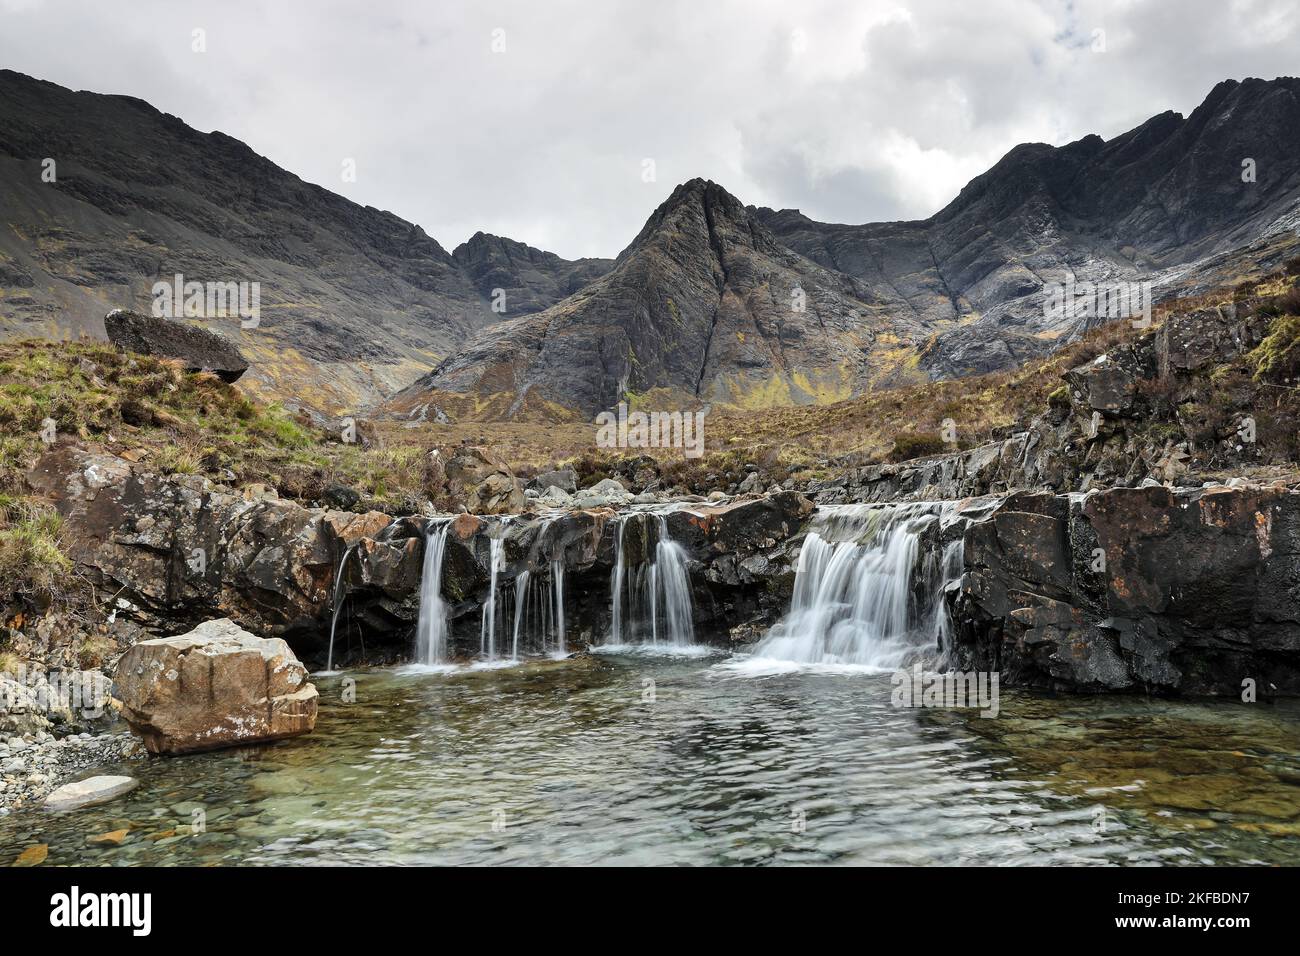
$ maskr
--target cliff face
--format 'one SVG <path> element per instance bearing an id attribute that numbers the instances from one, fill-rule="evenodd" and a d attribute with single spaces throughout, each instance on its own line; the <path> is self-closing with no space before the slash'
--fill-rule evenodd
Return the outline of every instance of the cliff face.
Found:
<path id="1" fill-rule="evenodd" d="M 956 627 L 948 659 L 959 670 L 999 671 L 1008 684 L 1088 692 L 1131 691 L 1238 696 L 1250 690 L 1258 700 L 1275 693 L 1300 694 L 1300 494 L 1283 488 L 1217 488 L 1176 491 L 1164 488 L 1116 489 L 1075 497 L 1022 493 L 968 508 L 973 515 L 964 533 L 963 575 L 947 600 Z"/>

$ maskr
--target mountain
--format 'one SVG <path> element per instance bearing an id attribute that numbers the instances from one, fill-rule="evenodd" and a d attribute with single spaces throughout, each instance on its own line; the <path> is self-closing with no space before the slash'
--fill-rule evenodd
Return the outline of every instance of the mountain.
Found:
<path id="1" fill-rule="evenodd" d="M 0 73 L 0 330 L 5 336 L 103 334 L 102 315 L 116 307 L 148 311 L 153 283 L 181 274 L 189 281 L 260 283 L 261 324 L 245 329 L 232 318 L 193 319 L 234 340 L 253 365 L 244 382 L 293 404 L 331 413 L 382 407 L 417 420 L 432 407 L 463 418 L 587 417 L 628 397 L 672 407 L 711 403 L 742 407 L 824 403 L 890 385 L 1010 368 L 1060 347 L 1100 320 L 1045 311 L 1046 285 L 1056 282 L 1151 281 L 1158 297 L 1236 283 L 1296 254 L 1300 209 L 1300 79 L 1224 81 L 1187 117 L 1167 112 L 1108 142 L 1091 135 L 1064 146 L 1019 145 L 927 221 L 845 225 L 816 222 L 797 211 L 747 207 L 720 186 L 697 178 L 676 188 L 617 259 L 567 260 L 508 238 L 478 233 L 450 253 L 412 223 L 302 181 L 223 133 L 204 134 L 134 98 L 77 92 L 8 71 Z M 43 181 L 47 158 L 58 164 L 54 182 Z"/>
<path id="2" fill-rule="evenodd" d="M 296 177 L 222 132 L 202 133 L 134 98 L 74 91 L 10 71 L 0 71 L 0 258 L 0 320 L 7 336 L 103 336 L 103 315 L 116 306 L 149 311 L 152 284 L 181 273 L 187 281 L 260 283 L 260 324 L 253 330 L 227 319 L 208 320 L 213 329 L 237 341 L 264 388 L 306 405 L 342 410 L 373 402 L 415 379 L 478 329 L 502 317 L 491 310 L 492 288 L 508 288 L 508 314 L 547 307 L 602 271 L 601 260 L 572 263 L 512 241 L 479 235 L 450 255 L 419 227 L 385 211 L 361 205 Z M 54 160 L 54 182 L 43 181 L 46 157 Z"/>
<path id="3" fill-rule="evenodd" d="M 956 199 L 929 220 L 852 226 L 814 222 L 795 210 L 754 209 L 754 214 L 784 243 L 826 267 L 849 274 L 894 297 L 895 306 L 938 328 L 938 337 L 921 358 L 921 367 L 939 379 L 1006 368 L 1059 346 L 1086 329 L 1088 320 L 1044 315 L 1042 286 L 1073 276 L 1077 282 L 1151 281 L 1170 288 L 1218 267 L 1240 250 L 1246 262 L 1272 265 L 1293 250 L 1300 196 L 1300 79 L 1285 78 L 1221 82 L 1188 118 L 1168 111 L 1107 142 L 1094 134 L 1059 148 L 1043 144 L 1021 144 L 963 189 Z M 1254 182 L 1243 181 L 1245 160 L 1253 160 Z M 944 320 L 961 322 L 957 328 L 939 328 Z M 1259 239 L 1277 239 L 1250 249 Z"/>
<path id="4" fill-rule="evenodd" d="M 1049 283 L 1151 282 L 1157 298 L 1237 281 L 1295 254 L 1300 195 L 1300 80 L 1221 82 L 1189 117 L 1167 112 L 1108 142 L 1093 134 L 1063 147 L 1019 145 L 928 221 L 844 225 L 815 222 L 797 211 L 744 207 L 720 187 L 697 179 L 678 188 L 618 259 L 612 272 L 573 297 L 535 315 L 490 328 L 390 403 L 393 411 L 406 414 L 434 396 L 439 407 L 456 407 L 455 393 L 475 395 L 472 415 L 513 417 L 532 406 L 551 416 L 561 407 L 584 415 L 659 388 L 667 406 L 693 400 L 743 406 L 823 402 L 918 378 L 948 378 L 1014 367 L 1072 341 L 1102 319 L 1045 308 Z M 795 284 L 808 292 L 808 312 L 793 313 L 787 299 Z M 1246 159 L 1253 160 L 1254 180 L 1242 176 Z"/>
<path id="5" fill-rule="evenodd" d="M 698 179 L 679 185 L 617 259 L 611 272 L 546 310 L 489 327 L 463 350 L 403 392 L 390 405 L 399 412 L 424 404 L 431 392 L 471 393 L 493 413 L 512 418 L 524 413 L 592 415 L 628 396 L 655 392 L 673 408 L 699 401 L 738 405 L 803 404 L 844 398 L 873 386 L 915 379 L 906 360 L 914 351 L 921 325 L 907 317 L 895 322 L 867 284 L 821 266 L 783 246 L 742 203 L 715 183 Z"/>
<path id="6" fill-rule="evenodd" d="M 587 258 L 571 261 L 511 239 L 478 232 L 452 252 L 452 257 L 468 277 L 479 295 L 491 301 L 501 295 L 508 315 L 516 315 L 537 312 L 570 295 L 611 269 L 614 260 L 598 258 Z"/>

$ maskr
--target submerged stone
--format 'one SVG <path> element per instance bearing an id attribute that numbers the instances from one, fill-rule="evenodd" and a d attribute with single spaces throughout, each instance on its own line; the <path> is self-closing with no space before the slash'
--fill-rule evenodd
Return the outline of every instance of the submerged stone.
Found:
<path id="1" fill-rule="evenodd" d="M 108 802 L 136 788 L 139 781 L 128 776 L 100 775 L 59 787 L 45 798 L 44 808 L 54 811 L 69 811 Z"/>

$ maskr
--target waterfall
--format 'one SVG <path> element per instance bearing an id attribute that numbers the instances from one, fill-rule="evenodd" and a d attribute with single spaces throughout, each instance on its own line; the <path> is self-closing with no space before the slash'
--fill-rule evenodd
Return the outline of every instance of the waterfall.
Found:
<path id="1" fill-rule="evenodd" d="M 482 609 L 480 653 L 489 660 L 497 659 L 496 640 L 496 619 L 498 575 L 504 560 L 504 539 L 500 537 L 491 537 L 489 542 L 490 584 L 488 595 Z"/>
<path id="2" fill-rule="evenodd" d="M 620 517 L 616 536 L 615 567 L 611 576 L 611 628 L 606 644 L 642 643 L 686 646 L 694 643 L 691 590 L 686 550 L 669 536 L 666 516 L 662 513 L 633 512 Z M 654 518 L 656 541 L 653 560 L 629 568 L 625 543 L 626 526 L 632 522 L 642 522 L 647 518 Z"/>
<path id="3" fill-rule="evenodd" d="M 516 577 L 513 592 L 506 595 L 514 605 L 503 610 L 512 618 L 511 658 L 517 660 L 525 653 L 553 653 L 564 657 L 567 653 L 567 643 L 564 607 L 564 566 L 562 560 L 554 559 L 541 571 L 522 570 Z"/>
<path id="4" fill-rule="evenodd" d="M 526 616 L 529 591 L 530 575 L 529 571 L 525 570 L 518 574 L 515 584 L 515 599 L 512 650 L 512 659 L 519 660 L 519 643 L 521 624 Z"/>
<path id="5" fill-rule="evenodd" d="M 626 520 L 619 518 L 617 526 L 617 532 L 615 538 L 615 566 L 611 574 L 612 617 L 609 643 L 618 645 L 623 643 L 622 618 L 623 587 L 626 571 L 624 551 L 624 536 L 626 528 Z"/>
<path id="6" fill-rule="evenodd" d="M 927 649 L 940 650 L 947 639 L 948 624 L 941 592 L 960 570 L 960 541 L 951 543 L 936 561 L 932 552 L 919 562 L 922 535 L 953 505 L 921 503 L 889 506 L 843 506 L 823 509 L 806 538 L 799 559 L 790 611 L 755 649 L 754 657 L 806 663 L 859 665 L 895 670 Z"/>
<path id="7" fill-rule="evenodd" d="M 420 589 L 420 607 L 417 628 L 416 662 L 428 665 L 445 663 L 447 647 L 447 607 L 441 596 L 442 567 L 449 526 L 449 522 L 445 521 L 427 530 L 425 538 L 425 550 Z"/>
<path id="8" fill-rule="evenodd" d="M 562 557 L 550 562 L 555 619 L 556 654 L 564 657 L 567 653 L 567 637 L 564 604 L 564 575 L 565 565 Z"/>
<path id="9" fill-rule="evenodd" d="M 342 582 L 343 575 L 348 558 L 358 545 L 354 544 L 345 550 L 341 558 L 336 573 L 332 597 L 332 612 L 330 633 L 328 647 L 326 672 L 332 672 L 333 668 L 332 664 L 335 633 L 338 618 L 342 609 L 345 593 Z"/>

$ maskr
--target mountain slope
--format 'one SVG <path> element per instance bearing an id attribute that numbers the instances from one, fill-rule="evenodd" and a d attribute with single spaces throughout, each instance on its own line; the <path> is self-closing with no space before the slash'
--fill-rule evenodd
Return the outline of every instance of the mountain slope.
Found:
<path id="1" fill-rule="evenodd" d="M 5 335 L 103 335 L 103 314 L 116 306 L 148 311 L 153 283 L 182 273 L 187 280 L 260 282 L 260 326 L 251 330 L 230 319 L 208 320 L 213 329 L 238 341 L 265 387 L 314 407 L 355 408 L 407 384 L 478 329 L 502 317 L 491 310 L 472 256 L 458 261 L 418 227 L 390 213 L 363 206 L 290 174 L 223 133 L 204 134 L 136 99 L 69 90 L 10 71 L 0 71 L 0 312 Z M 571 263 L 532 249 L 522 278 L 500 268 L 495 280 L 511 288 L 533 285 L 530 294 L 507 304 L 512 311 L 543 308 L 572 291 L 585 275 L 600 272 L 600 262 Z M 42 181 L 45 158 L 55 160 L 55 182 Z M 538 272 L 560 277 L 537 282 Z"/>
<path id="2" fill-rule="evenodd" d="M 906 367 L 923 331 L 915 322 L 894 323 L 885 316 L 888 304 L 864 284 L 820 266 L 782 246 L 737 199 L 716 184 L 697 179 L 677 187 L 618 258 L 613 270 L 567 299 L 542 312 L 496 325 L 480 333 L 464 350 L 398 396 L 390 406 L 400 412 L 427 401 L 430 392 L 474 393 L 490 413 L 513 417 L 530 409 L 563 410 L 589 416 L 625 398 L 658 389 L 669 408 L 702 401 L 738 405 L 803 404 L 844 398 L 875 384 L 913 380 L 918 374 Z"/>
<path id="3" fill-rule="evenodd" d="M 784 243 L 818 262 L 897 293 L 899 304 L 924 321 L 965 319 L 960 328 L 943 330 L 923 357 L 922 368 L 940 378 L 1008 368 L 1075 338 L 1090 324 L 1071 317 L 1046 317 L 1042 287 L 1072 275 L 1079 281 L 1105 282 L 1151 280 L 1167 285 L 1186 280 L 1203 261 L 1216 260 L 1270 233 L 1290 239 L 1300 218 L 1300 80 L 1285 77 L 1274 80 L 1224 81 L 1186 118 L 1169 111 L 1108 142 L 1094 135 L 1058 148 L 1042 144 L 1018 145 L 991 169 L 971 182 L 949 205 L 927 221 L 851 226 L 815 222 L 793 210 L 756 209 L 755 214 Z M 1270 268 L 1287 253 L 1288 243 L 1278 243 L 1260 266 Z M 1255 182 L 1243 182 L 1243 160 L 1254 160 Z"/>
<path id="4" fill-rule="evenodd" d="M 1094 135 L 1062 147 L 1019 145 L 928 221 L 855 225 L 820 224 L 793 210 L 748 209 L 719 186 L 697 179 L 678 187 L 618 258 L 569 261 L 510 239 L 478 233 L 450 254 L 417 226 L 300 180 L 222 133 L 203 134 L 133 98 L 74 92 L 6 70 L 0 75 L 0 335 L 102 335 L 102 316 L 113 307 L 149 309 L 151 286 L 160 279 L 260 283 L 261 325 L 245 330 L 233 317 L 196 320 L 235 340 L 254 366 L 245 380 L 275 397 L 322 411 L 356 411 L 394 395 L 388 410 L 418 418 L 433 404 L 461 418 L 587 417 L 628 397 L 673 407 L 712 402 L 738 408 L 825 403 L 888 385 L 1012 368 L 1077 338 L 1097 319 L 1044 314 L 1045 285 L 1072 276 L 1081 282 L 1154 281 L 1158 296 L 1232 284 L 1295 255 L 1300 196 L 1300 79 L 1225 81 L 1189 117 L 1164 113 L 1107 143 Z M 57 161 L 57 181 L 41 180 L 46 158 Z M 1253 161 L 1254 182 L 1241 178 L 1245 158 Z"/>
<path id="5" fill-rule="evenodd" d="M 508 315 L 528 314 L 542 310 L 610 271 L 614 263 L 611 259 L 588 258 L 572 261 L 508 238 L 478 232 L 454 250 L 452 256 L 479 294 L 490 302 L 499 299 Z"/>

